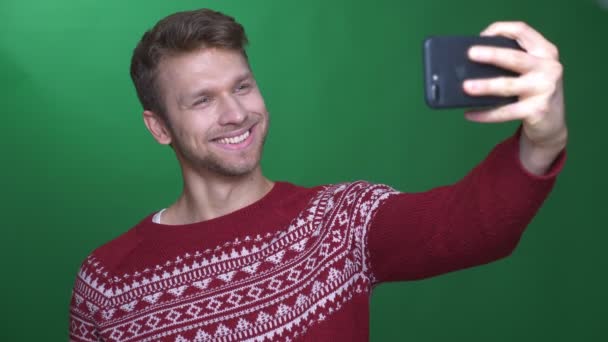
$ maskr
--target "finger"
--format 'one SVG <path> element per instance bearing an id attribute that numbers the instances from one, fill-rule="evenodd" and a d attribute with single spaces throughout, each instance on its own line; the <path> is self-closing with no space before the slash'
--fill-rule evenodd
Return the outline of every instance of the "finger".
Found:
<path id="1" fill-rule="evenodd" d="M 483 123 L 488 123 L 503 122 L 517 120 L 536 120 L 535 118 L 543 114 L 537 112 L 536 109 L 538 100 L 531 98 L 526 100 L 513 103 L 499 107 L 483 110 L 468 110 L 464 113 L 466 120 Z"/>
<path id="2" fill-rule="evenodd" d="M 465 112 L 465 118 L 470 121 L 481 123 L 499 123 L 523 119 L 509 110 L 508 106 L 493 109 L 489 110 L 481 110 L 469 111 Z"/>
<path id="3" fill-rule="evenodd" d="M 516 77 L 495 77 L 497 78 L 483 79 L 479 79 L 465 80 L 463 83 L 463 89 L 468 95 L 475 96 L 523 96 L 530 94 L 534 89 L 531 84 L 522 78 Z"/>
<path id="4" fill-rule="evenodd" d="M 536 67 L 540 61 L 535 57 L 525 52 L 513 49 L 484 46 L 473 46 L 468 51 L 468 55 L 471 60 L 482 63 L 491 64 L 522 74 L 526 73 Z"/>
<path id="5" fill-rule="evenodd" d="M 550 42 L 536 30 L 532 28 L 524 22 L 496 22 L 488 26 L 484 31 L 480 32 L 482 36 L 505 36 L 517 40 L 521 47 L 533 55 L 538 57 L 558 60 L 559 56 L 558 51 L 555 45 Z"/>

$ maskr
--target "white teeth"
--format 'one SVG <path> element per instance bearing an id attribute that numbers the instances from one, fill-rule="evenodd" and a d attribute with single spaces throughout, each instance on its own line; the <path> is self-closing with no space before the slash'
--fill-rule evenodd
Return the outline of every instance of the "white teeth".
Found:
<path id="1" fill-rule="evenodd" d="M 249 130 L 244 133 L 238 136 L 229 138 L 223 138 L 218 140 L 219 143 L 226 144 L 236 144 L 240 143 L 246 139 L 250 134 Z"/>

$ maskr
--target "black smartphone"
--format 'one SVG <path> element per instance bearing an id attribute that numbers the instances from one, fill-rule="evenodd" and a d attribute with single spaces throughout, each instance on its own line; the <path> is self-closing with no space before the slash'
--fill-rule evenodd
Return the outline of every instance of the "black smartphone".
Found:
<path id="1" fill-rule="evenodd" d="M 424 40 L 423 48 L 425 93 L 425 99 L 428 106 L 435 109 L 448 108 L 461 108 L 494 107 L 517 101 L 517 97 L 485 96 L 471 96 L 465 93 L 462 86 L 465 79 L 475 79 L 492 78 L 500 76 L 517 76 L 517 73 L 491 65 L 474 62 L 469 59 L 467 53 L 469 48 L 474 45 L 486 45 L 523 50 L 515 40 L 499 36 L 431 36 Z"/>

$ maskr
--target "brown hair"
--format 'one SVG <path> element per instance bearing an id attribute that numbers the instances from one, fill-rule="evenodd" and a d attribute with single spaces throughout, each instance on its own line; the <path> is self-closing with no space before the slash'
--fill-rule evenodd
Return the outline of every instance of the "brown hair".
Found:
<path id="1" fill-rule="evenodd" d="M 209 9 L 195 10 L 175 13 L 162 19 L 151 29 L 145 32 L 140 41 L 134 50 L 131 62 L 130 74 L 136 89 L 139 100 L 145 110 L 150 110 L 160 115 L 163 120 L 168 123 L 162 96 L 156 79 L 158 66 L 163 59 L 177 54 L 189 52 L 203 48 L 222 48 L 241 52 L 247 61 L 245 49 L 248 41 L 243 27 L 231 17 Z"/>

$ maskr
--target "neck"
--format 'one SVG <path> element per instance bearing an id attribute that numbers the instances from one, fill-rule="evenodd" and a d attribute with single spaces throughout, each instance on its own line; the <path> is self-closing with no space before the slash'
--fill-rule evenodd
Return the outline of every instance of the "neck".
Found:
<path id="1" fill-rule="evenodd" d="M 183 173 L 184 185 L 182 193 L 175 203 L 164 211 L 161 223 L 172 225 L 186 224 L 208 220 L 228 214 L 247 206 L 257 201 L 270 191 L 274 184 L 262 175 L 260 166 L 248 174 L 236 177 L 229 177 L 215 174 Z"/>

